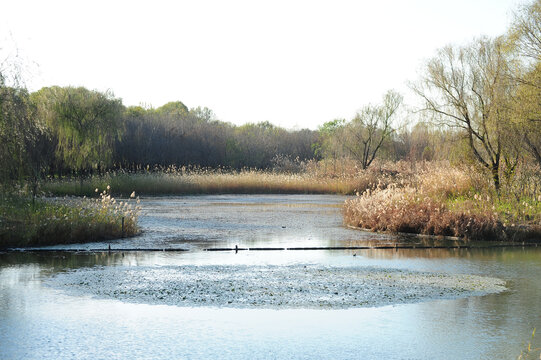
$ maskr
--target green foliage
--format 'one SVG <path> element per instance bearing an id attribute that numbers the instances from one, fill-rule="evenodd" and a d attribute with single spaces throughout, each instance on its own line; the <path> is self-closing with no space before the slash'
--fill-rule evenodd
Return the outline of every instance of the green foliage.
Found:
<path id="1" fill-rule="evenodd" d="M 179 119 L 187 116 L 189 112 L 188 108 L 180 101 L 176 101 L 172 102 L 169 102 L 160 107 L 155 110 L 158 114 L 164 115 L 168 115 Z"/>
<path id="2" fill-rule="evenodd" d="M 317 157 L 321 157 L 325 158 L 336 159 L 340 156 L 341 152 L 341 146 L 339 143 L 339 135 L 345 124 L 347 120 L 343 119 L 334 119 L 336 120 L 329 121 L 325 123 L 318 128 L 319 134 L 319 138 L 317 143 L 314 143 L 313 147 L 314 155 Z"/>
<path id="3" fill-rule="evenodd" d="M 2 73 L 0 72 L 0 165 L 0 185 L 7 185 L 11 186 L 14 181 L 32 180 L 39 176 L 44 149 L 42 149 L 43 139 L 46 134 L 46 130 L 42 124 L 34 120 L 34 108 L 31 103 L 28 92 L 24 88 L 17 86 L 8 86 Z"/>
<path id="4" fill-rule="evenodd" d="M 103 93 L 82 88 L 64 87 L 52 87 L 42 89 L 32 95 L 32 100 L 37 109 L 37 115 L 51 130 L 57 140 L 57 154 L 67 166 L 79 170 L 107 166 L 111 164 L 113 152 L 113 142 L 121 136 L 121 117 L 123 109 L 120 99 L 115 99 L 111 93 Z"/>
<path id="5" fill-rule="evenodd" d="M 516 90 L 513 106 L 513 126 L 518 137 L 514 139 L 517 144 L 522 144 L 523 149 L 541 166 L 541 67 L 541 63 L 538 63 L 534 68 L 521 76 L 521 80 Z"/>
<path id="6" fill-rule="evenodd" d="M 22 89 L 11 88 L 0 84 L 0 142 L 2 145 L 0 148 L 0 176 L 4 181 L 16 178 L 20 178 L 24 169 L 27 139 L 25 134 L 30 125 L 28 99 L 28 94 Z"/>

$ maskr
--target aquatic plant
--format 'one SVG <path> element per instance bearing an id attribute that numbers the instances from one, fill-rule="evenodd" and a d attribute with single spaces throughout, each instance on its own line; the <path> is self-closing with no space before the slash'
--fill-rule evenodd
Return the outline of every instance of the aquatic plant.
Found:
<path id="1" fill-rule="evenodd" d="M 537 359 L 541 359 L 541 348 L 534 348 L 532 347 L 532 343 L 534 339 L 536 331 L 536 328 L 534 328 L 530 340 L 525 347 L 521 352 L 517 359 L 518 360 Z"/>

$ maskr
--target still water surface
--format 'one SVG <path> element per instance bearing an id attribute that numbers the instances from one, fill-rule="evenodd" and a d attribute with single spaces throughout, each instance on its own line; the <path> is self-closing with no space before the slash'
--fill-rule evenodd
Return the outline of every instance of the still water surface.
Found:
<path id="1" fill-rule="evenodd" d="M 184 248 L 189 252 L 92 252 L 0 253 L 0 359 L 356 359 L 515 359 L 530 338 L 533 328 L 541 325 L 541 248 L 360 250 L 348 251 L 275 251 L 209 252 L 202 249 L 216 247 L 354 246 L 402 241 L 383 235 L 377 235 L 344 228 L 341 222 L 340 205 L 345 198 L 338 196 L 244 196 L 209 196 L 143 199 L 144 212 L 140 220 L 146 232 L 134 239 L 123 239 L 107 243 L 72 245 L 72 249 L 138 248 Z M 316 309 L 312 308 L 204 306 L 172 306 L 146 300 L 126 301 L 100 295 L 100 286 L 93 283 L 91 289 L 74 293 L 52 281 L 74 271 L 91 272 L 107 270 L 110 275 L 128 269 L 181 269 L 192 266 L 228 268 L 262 265 L 289 266 L 334 267 L 352 269 L 373 269 L 444 274 L 466 274 L 503 279 L 508 290 L 487 295 L 435 300 L 423 299 L 413 303 L 378 306 Z M 541 347 L 539 337 L 533 347 Z"/>

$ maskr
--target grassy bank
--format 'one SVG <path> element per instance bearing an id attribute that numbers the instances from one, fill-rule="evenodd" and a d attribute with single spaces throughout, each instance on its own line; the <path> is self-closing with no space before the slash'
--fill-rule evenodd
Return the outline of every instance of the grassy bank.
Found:
<path id="1" fill-rule="evenodd" d="M 99 194 L 95 193 L 94 199 L 85 198 L 75 199 L 38 199 L 34 201 L 19 196 L 4 197 L 0 203 L 0 248 L 38 246 L 99 241 L 127 236 L 132 236 L 138 233 L 137 221 L 138 209 L 135 199 L 118 202 L 105 191 Z"/>
<path id="2" fill-rule="evenodd" d="M 233 171 L 200 169 L 191 170 L 181 169 L 164 169 L 166 170 L 138 173 L 113 172 L 100 176 L 95 176 L 80 180 L 76 179 L 68 180 L 56 180 L 47 182 L 42 185 L 42 190 L 49 194 L 60 196 L 66 195 L 87 196 L 91 195 L 96 187 L 100 188 L 109 183 L 117 195 L 126 196 L 134 190 L 139 194 L 150 195 L 214 194 L 351 194 L 368 188 L 385 178 L 378 170 L 342 172 L 343 173 L 309 171 L 293 174 L 254 170 Z"/>
<path id="3" fill-rule="evenodd" d="M 407 176 L 397 176 L 392 183 L 359 193 L 356 198 L 346 201 L 344 208 L 344 222 L 349 225 L 376 231 L 400 232 L 432 235 L 455 236 L 471 239 L 518 241 L 533 240 L 541 241 L 541 196 L 538 192 L 538 179 L 529 175 L 521 184 L 520 188 L 503 187 L 498 194 L 491 186 L 490 178 L 468 167 L 453 167 L 446 163 L 426 163 Z"/>

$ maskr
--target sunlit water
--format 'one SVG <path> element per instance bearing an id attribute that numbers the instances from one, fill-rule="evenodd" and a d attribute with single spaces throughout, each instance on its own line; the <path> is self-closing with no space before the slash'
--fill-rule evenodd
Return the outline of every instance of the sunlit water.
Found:
<path id="1" fill-rule="evenodd" d="M 342 251 L 271 251 L 209 252 L 202 249 L 217 247 L 252 247 L 345 246 L 393 242 L 394 238 L 343 228 L 339 205 L 345 198 L 336 196 L 200 196 L 144 199 L 141 221 L 145 231 L 140 237 L 96 244 L 74 245 L 70 249 L 137 248 L 184 248 L 189 252 L 89 252 L 11 253 L 0 254 L 0 359 L 515 359 L 530 339 L 533 328 L 541 325 L 541 248 L 360 250 Z M 377 274 L 404 274 L 418 280 L 418 274 L 447 279 L 471 275 L 503 280 L 507 290 L 483 294 L 419 296 L 411 303 L 402 303 L 374 294 L 374 303 L 344 306 L 330 305 L 319 308 L 313 304 L 288 307 L 275 302 L 268 306 L 242 304 L 219 301 L 209 306 L 200 303 L 156 300 L 153 292 L 176 284 L 179 271 L 195 278 L 199 266 L 201 279 L 207 281 L 221 272 L 241 271 L 244 277 L 256 276 L 264 284 L 275 278 L 295 285 L 295 273 L 302 284 L 313 279 L 311 271 L 330 270 L 327 285 L 348 286 L 346 277 L 338 271 Z M 145 291 L 147 295 L 128 298 L 109 291 L 128 273 L 134 276 L 135 293 Z M 261 274 L 267 264 L 273 272 L 270 278 Z M 97 281 L 96 274 L 114 282 Z M 534 340 L 533 348 L 541 346 L 541 341 Z"/>

